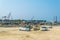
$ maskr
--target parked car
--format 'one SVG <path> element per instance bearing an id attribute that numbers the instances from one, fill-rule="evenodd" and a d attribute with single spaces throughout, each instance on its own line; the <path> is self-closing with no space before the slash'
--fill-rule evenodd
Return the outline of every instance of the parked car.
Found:
<path id="1" fill-rule="evenodd" d="M 41 26 L 40 30 L 43 31 L 48 31 L 48 27 L 46 26 Z"/>
<path id="2" fill-rule="evenodd" d="M 30 31 L 30 27 L 27 25 L 26 27 L 26 25 L 23 27 L 19 27 L 19 30 L 24 31 Z"/>

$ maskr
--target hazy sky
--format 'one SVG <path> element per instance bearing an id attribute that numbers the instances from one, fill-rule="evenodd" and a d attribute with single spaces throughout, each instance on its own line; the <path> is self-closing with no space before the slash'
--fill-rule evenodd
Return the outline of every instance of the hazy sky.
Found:
<path id="1" fill-rule="evenodd" d="M 6 15 L 6 17 L 9 13 L 10 11 L 11 13 L 11 17 L 14 19 L 30 19 L 34 16 L 33 20 L 34 19 L 42 19 L 46 20 L 44 19 L 53 20 L 54 15 L 55 16 L 58 16 L 58 20 L 60 20 L 60 0 L 0 0 L 0 18 L 3 18 L 1 17 Z"/>

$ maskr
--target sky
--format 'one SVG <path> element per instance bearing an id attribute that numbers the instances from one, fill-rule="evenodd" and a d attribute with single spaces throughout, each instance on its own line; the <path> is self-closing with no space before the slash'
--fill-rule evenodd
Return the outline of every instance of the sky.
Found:
<path id="1" fill-rule="evenodd" d="M 0 19 L 4 16 L 8 16 L 9 12 L 11 12 L 11 18 L 14 19 L 25 19 L 29 20 L 33 18 L 33 19 L 38 20 L 36 19 L 41 20 L 56 20 L 54 18 L 56 15 L 59 21 L 60 19 L 60 0 L 0 0 Z"/>

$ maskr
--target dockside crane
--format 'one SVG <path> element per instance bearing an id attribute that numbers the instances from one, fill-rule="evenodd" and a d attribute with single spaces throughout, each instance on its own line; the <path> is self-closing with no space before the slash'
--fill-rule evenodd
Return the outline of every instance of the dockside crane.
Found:
<path id="1" fill-rule="evenodd" d="M 7 19 L 10 19 L 11 15 L 11 11 L 7 17 Z"/>
<path id="2" fill-rule="evenodd" d="M 2 20 L 9 20 L 11 16 L 11 12 L 7 15 L 9 16 L 4 16 L 3 15 Z"/>

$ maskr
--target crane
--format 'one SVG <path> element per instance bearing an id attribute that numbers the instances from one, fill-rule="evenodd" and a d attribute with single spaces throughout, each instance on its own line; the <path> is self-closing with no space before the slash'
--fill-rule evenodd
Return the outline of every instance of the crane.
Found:
<path id="1" fill-rule="evenodd" d="M 9 16 L 3 16 L 2 19 L 5 20 L 9 20 L 11 16 L 11 12 L 7 15 Z"/>
<path id="2" fill-rule="evenodd" d="M 10 19 L 11 15 L 11 11 L 7 17 L 7 19 Z"/>

